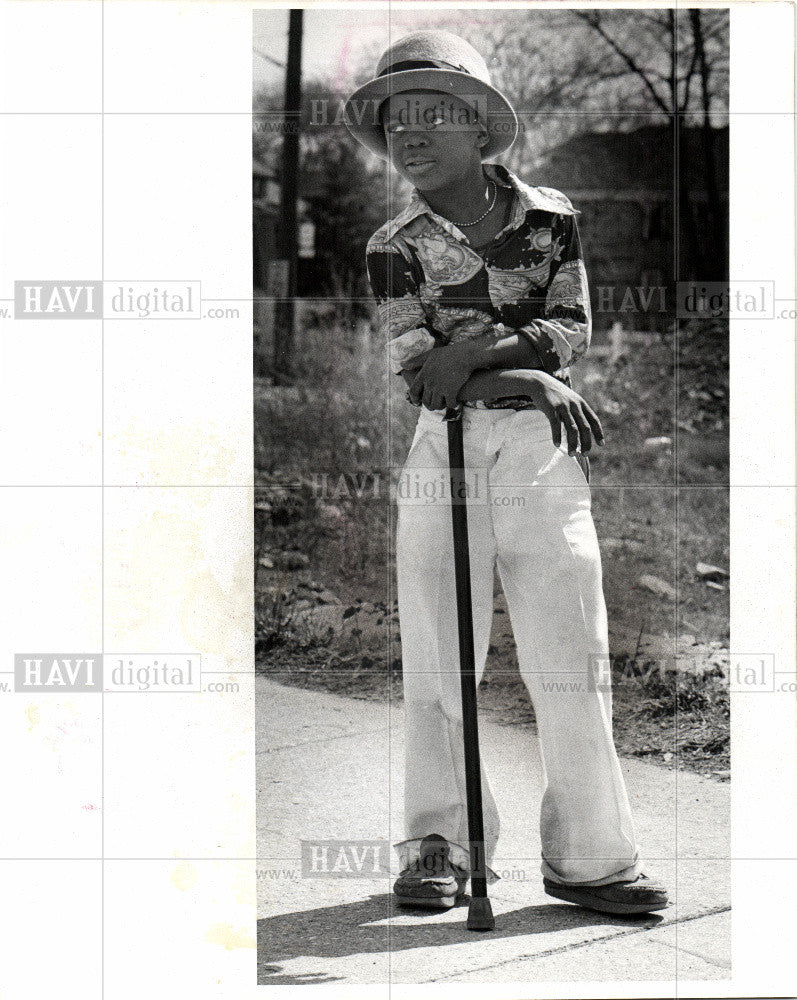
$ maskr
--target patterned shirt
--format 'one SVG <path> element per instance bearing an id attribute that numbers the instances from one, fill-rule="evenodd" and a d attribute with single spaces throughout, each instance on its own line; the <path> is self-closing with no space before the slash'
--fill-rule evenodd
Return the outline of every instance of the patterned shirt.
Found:
<path id="1" fill-rule="evenodd" d="M 398 374 L 415 357 L 439 343 L 446 344 L 486 334 L 498 338 L 517 332 L 531 340 L 546 371 L 569 385 L 570 366 L 585 354 L 591 338 L 591 317 L 587 281 L 575 216 L 577 211 L 563 194 L 553 189 L 528 186 L 501 165 L 484 164 L 485 176 L 514 191 L 511 220 L 489 245 L 478 253 L 454 224 L 433 212 L 417 189 L 408 207 L 378 230 L 367 243 L 366 259 L 370 284 L 378 304 L 380 324 L 388 342 L 391 370 Z M 492 408 L 532 408 L 528 399 L 508 397 L 489 403 L 478 402 L 465 405 Z"/>

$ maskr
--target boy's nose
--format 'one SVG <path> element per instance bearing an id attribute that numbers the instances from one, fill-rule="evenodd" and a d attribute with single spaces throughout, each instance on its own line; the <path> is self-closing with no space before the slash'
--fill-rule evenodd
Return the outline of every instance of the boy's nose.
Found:
<path id="1" fill-rule="evenodd" d="M 405 134 L 404 143 L 405 148 L 414 148 L 418 146 L 426 146 L 428 143 L 426 138 L 421 132 L 414 133 L 409 133 Z"/>

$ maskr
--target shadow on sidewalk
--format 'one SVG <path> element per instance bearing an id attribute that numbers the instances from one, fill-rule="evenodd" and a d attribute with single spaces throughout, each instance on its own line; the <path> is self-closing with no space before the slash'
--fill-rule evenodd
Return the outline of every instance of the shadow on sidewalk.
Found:
<path id="1" fill-rule="evenodd" d="M 589 911 L 567 904 L 534 905 L 496 914 L 496 928 L 494 932 L 480 933 L 465 929 L 468 896 L 452 911 L 461 918 L 455 921 L 424 920 L 424 916 L 440 916 L 440 911 L 396 909 L 391 893 L 380 893 L 363 900 L 338 905 L 288 913 L 258 920 L 258 985 L 293 985 L 358 980 L 343 976 L 327 975 L 321 972 L 284 974 L 280 963 L 302 958 L 343 958 L 348 956 L 391 953 L 406 950 L 466 942 L 489 942 L 501 938 L 510 938 L 577 928 L 600 926 L 642 930 L 655 927 L 665 919 L 659 914 L 619 917 Z M 418 917 L 418 923 L 382 923 L 392 915 Z M 377 971 L 377 981 L 384 981 Z"/>

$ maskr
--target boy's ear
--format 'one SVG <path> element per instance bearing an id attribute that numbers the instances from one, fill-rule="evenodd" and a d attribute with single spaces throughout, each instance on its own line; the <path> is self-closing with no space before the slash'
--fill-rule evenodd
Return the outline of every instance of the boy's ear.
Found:
<path id="1" fill-rule="evenodd" d="M 482 126 L 479 132 L 477 139 L 477 144 L 479 148 L 483 148 L 487 144 L 489 140 L 489 135 L 486 129 Z"/>

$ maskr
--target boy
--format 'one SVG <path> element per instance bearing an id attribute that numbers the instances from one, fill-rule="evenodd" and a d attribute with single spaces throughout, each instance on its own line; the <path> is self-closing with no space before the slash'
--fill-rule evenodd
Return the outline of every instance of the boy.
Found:
<path id="1" fill-rule="evenodd" d="M 373 79 L 348 99 L 346 122 L 354 137 L 389 162 L 415 189 L 410 206 L 376 232 L 367 245 L 368 273 L 389 343 L 392 371 L 405 377 L 409 401 L 422 408 L 403 474 L 432 487 L 448 470 L 445 412 L 462 406 L 466 464 L 486 479 L 487 501 L 468 505 L 477 679 L 483 674 L 491 622 L 495 565 L 510 609 L 520 669 L 535 708 L 546 782 L 540 821 L 545 892 L 555 897 L 608 913 L 644 913 L 668 906 L 666 891 L 642 875 L 624 781 L 612 740 L 610 690 L 589 676 L 592 664 L 609 657 L 599 549 L 591 516 L 586 453 L 603 439 L 599 419 L 569 384 L 569 367 L 586 352 L 591 330 L 589 298 L 574 210 L 567 197 L 552 189 L 528 187 L 501 166 L 482 162 L 510 148 L 517 131 L 517 118 L 507 99 L 491 85 L 486 63 L 469 44 L 448 32 L 426 31 L 405 36 L 383 54 Z M 446 909 L 464 894 L 469 866 L 453 559 L 450 511 L 447 502 L 419 505 L 399 499 L 397 569 L 406 719 L 405 806 L 406 839 L 396 845 L 402 869 L 393 889 L 399 903 Z M 492 860 L 500 828 L 496 807 L 483 774 L 486 858 Z M 579 680 L 571 685 L 545 684 L 546 678 Z"/>

